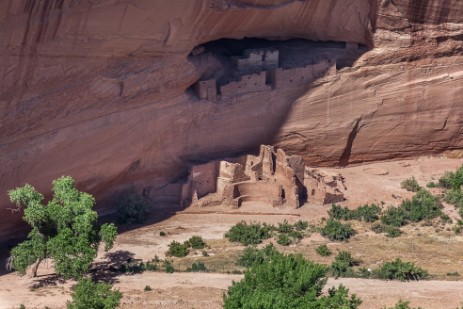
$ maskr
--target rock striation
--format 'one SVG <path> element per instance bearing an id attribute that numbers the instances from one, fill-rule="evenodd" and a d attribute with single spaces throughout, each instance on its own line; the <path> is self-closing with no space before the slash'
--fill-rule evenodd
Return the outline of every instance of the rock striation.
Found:
<path id="1" fill-rule="evenodd" d="M 90 191 L 101 200 L 110 201 L 114 193 L 132 184 L 147 191 L 157 203 L 174 201 L 173 192 L 186 177 L 191 166 L 258 150 L 261 144 L 274 145 L 292 155 L 299 155 L 309 165 L 341 165 L 462 149 L 463 45 L 463 8 L 459 0 L 174 0 L 170 1 L 134 0 L 121 2 L 116 0 L 5 0 L 0 3 L 0 239 L 11 233 L 21 215 L 9 213 L 6 191 L 27 182 L 43 192 L 49 192 L 51 180 L 65 174 L 74 176 L 82 190 Z M 279 67 L 264 67 L 262 71 L 276 70 L 283 76 L 288 69 L 297 69 L 305 77 L 304 68 L 324 60 L 336 62 L 336 75 L 325 71 L 308 83 L 276 86 L 266 72 L 262 91 L 237 94 L 230 90 L 227 100 L 218 99 L 221 87 L 238 81 L 231 63 L 243 57 L 242 50 L 263 48 L 279 50 Z M 195 90 L 197 82 L 216 80 L 199 97 Z M 248 38 L 270 39 L 265 44 Z M 238 52 L 233 49 L 242 44 L 246 45 Z M 236 39 L 231 45 L 222 39 Z"/>

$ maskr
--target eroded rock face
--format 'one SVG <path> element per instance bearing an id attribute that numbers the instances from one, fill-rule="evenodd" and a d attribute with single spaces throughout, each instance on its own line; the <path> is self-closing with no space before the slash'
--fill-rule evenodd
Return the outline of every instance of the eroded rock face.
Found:
<path id="1" fill-rule="evenodd" d="M 195 162 L 223 158 L 246 151 L 256 151 L 261 143 L 272 143 L 292 154 L 301 155 L 308 164 L 334 165 L 438 152 L 462 147 L 462 61 L 461 52 L 463 9 L 458 0 L 419 1 L 333 0 L 181 0 L 165 1 L 137 0 L 122 2 L 114 0 L 8 0 L 0 3 L 0 178 L 0 237 L 20 218 L 3 209 L 8 205 L 5 191 L 28 182 L 44 192 L 49 192 L 51 180 L 63 175 L 72 175 L 84 189 L 103 199 L 133 182 L 139 189 L 149 187 L 163 197 L 165 185 L 185 176 L 189 166 Z M 191 52 L 197 45 L 224 38 L 241 39 L 245 37 L 277 39 L 299 38 L 323 41 L 353 42 L 372 47 L 347 56 L 340 56 L 336 78 L 292 87 L 283 87 L 240 98 L 225 104 L 199 99 L 190 87 L 203 78 L 224 70 L 223 55 L 212 57 L 206 52 Z"/>

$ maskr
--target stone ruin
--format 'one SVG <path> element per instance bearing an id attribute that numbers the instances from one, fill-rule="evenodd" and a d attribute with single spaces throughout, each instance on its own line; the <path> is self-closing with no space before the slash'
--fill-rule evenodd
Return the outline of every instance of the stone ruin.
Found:
<path id="1" fill-rule="evenodd" d="M 261 145 L 259 155 L 246 155 L 219 161 L 213 161 L 205 164 L 193 166 L 190 171 L 188 181 L 182 186 L 181 203 L 183 207 L 191 205 L 199 207 L 224 205 L 239 209 L 243 202 L 261 202 L 275 207 L 284 205 L 297 208 L 306 202 L 323 204 L 340 202 L 344 200 L 343 194 L 339 188 L 339 184 L 343 184 L 343 176 L 335 176 L 327 177 L 307 167 L 300 156 L 288 155 L 282 150 L 269 146 Z"/>
<path id="2" fill-rule="evenodd" d="M 260 49 L 251 49 L 244 52 L 242 57 L 232 57 L 232 63 L 239 76 L 239 80 L 230 82 L 219 87 L 215 79 L 201 80 L 196 83 L 194 88 L 197 95 L 200 99 L 205 99 L 214 102 L 220 99 L 228 99 L 249 93 L 268 91 L 279 88 L 299 86 L 310 83 L 317 78 L 336 75 L 336 61 L 323 59 L 314 64 L 299 67 L 283 69 L 279 65 L 279 52 L 277 49 L 265 48 Z"/>

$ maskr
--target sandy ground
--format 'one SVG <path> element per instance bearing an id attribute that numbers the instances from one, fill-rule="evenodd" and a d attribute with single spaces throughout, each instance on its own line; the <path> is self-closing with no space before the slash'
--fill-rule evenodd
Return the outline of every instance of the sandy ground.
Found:
<path id="1" fill-rule="evenodd" d="M 210 244 L 209 257 L 202 257 L 201 252 L 194 252 L 186 258 L 174 261 L 181 268 L 196 260 L 202 260 L 214 273 L 174 273 L 148 272 L 131 276 L 124 275 L 113 278 L 116 287 L 124 293 L 122 308 L 221 308 L 222 295 L 233 280 L 239 280 L 242 276 L 223 273 L 233 268 L 234 262 L 243 248 L 222 239 L 224 233 L 239 220 L 264 222 L 276 224 L 286 219 L 291 223 L 301 219 L 317 225 L 325 217 L 328 206 L 306 204 L 298 209 L 276 208 L 254 203 L 244 205 L 238 211 L 223 207 L 189 208 L 179 212 L 162 221 L 129 230 L 119 235 L 115 246 L 110 252 L 115 256 L 124 258 L 131 257 L 147 260 L 157 256 L 164 258 L 167 246 L 172 240 L 183 241 L 194 235 L 201 235 Z M 444 280 L 412 282 L 393 282 L 359 279 L 330 280 L 328 286 L 342 283 L 364 300 L 361 308 L 380 308 L 385 305 L 392 305 L 400 299 L 410 300 L 412 305 L 427 308 L 455 308 L 463 304 L 463 283 L 459 275 L 456 279 L 444 277 L 447 272 L 458 272 L 463 275 L 463 238 L 441 228 L 414 226 L 407 227 L 404 235 L 396 239 L 390 239 L 373 233 L 365 226 L 359 223 L 354 226 L 359 233 L 349 243 L 332 243 L 315 233 L 298 244 L 285 248 L 278 248 L 287 252 L 298 252 L 315 261 L 328 264 L 333 258 L 322 258 L 314 253 L 315 246 L 325 242 L 333 250 L 348 250 L 363 261 L 363 266 L 370 267 L 396 256 L 412 261 Z M 401 181 L 414 175 L 423 187 L 429 181 L 435 180 L 447 170 L 454 170 L 463 164 L 463 159 L 448 159 L 443 157 L 375 163 L 339 169 L 321 169 L 328 173 L 341 173 L 346 179 L 346 200 L 343 204 L 352 208 L 368 203 L 383 203 L 387 206 L 399 204 L 403 198 L 409 198 L 412 194 L 400 188 Z M 48 274 L 54 273 L 50 263 L 41 266 L 38 273 L 41 277 L 34 279 L 20 277 L 13 273 L 0 276 L 0 308 L 18 308 L 21 303 L 28 308 L 63 308 L 70 297 L 70 288 L 75 282 L 62 283 L 52 280 Z M 452 216 L 457 216 L 452 206 L 446 205 L 445 211 Z M 103 252 L 97 262 L 105 263 Z M 147 285 L 151 287 L 151 291 L 143 291 Z M 162 231 L 166 233 L 164 238 L 158 234 Z M 220 262 L 228 259 L 228 264 Z"/>

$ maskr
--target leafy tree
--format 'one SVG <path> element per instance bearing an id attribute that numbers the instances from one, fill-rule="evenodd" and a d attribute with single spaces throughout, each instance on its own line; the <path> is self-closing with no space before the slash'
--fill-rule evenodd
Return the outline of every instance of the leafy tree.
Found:
<path id="1" fill-rule="evenodd" d="M 356 309 L 361 302 L 355 295 L 349 297 L 348 290 L 344 287 L 329 290 L 328 295 L 321 296 L 322 290 L 326 283 L 327 268 L 323 266 L 304 259 L 301 255 L 285 255 L 275 252 L 260 264 L 255 264 L 245 272 L 244 278 L 239 282 L 235 282 L 229 287 L 228 291 L 224 296 L 224 309 L 249 308 L 269 309 L 292 308 L 297 309 L 316 308 L 320 309 L 333 308 Z"/>
<path id="2" fill-rule="evenodd" d="M 112 309 L 118 307 L 122 296 L 121 292 L 112 290 L 112 285 L 105 283 L 95 283 L 90 279 L 82 279 L 74 286 L 72 296 L 72 302 L 68 303 L 67 308 L 70 309 L 86 309 L 90 308 L 95 309 Z"/>
<path id="3" fill-rule="evenodd" d="M 196 249 L 201 249 L 205 248 L 206 244 L 202 238 L 203 237 L 197 236 L 193 236 L 187 241 L 191 248 Z"/>
<path id="4" fill-rule="evenodd" d="M 43 195 L 36 191 L 34 187 L 28 184 L 22 187 L 9 191 L 10 201 L 25 209 L 23 218 L 32 228 L 27 240 L 21 243 L 11 251 L 13 268 L 23 276 L 28 267 L 32 265 L 32 277 L 36 276 L 38 267 L 42 260 L 50 257 L 54 260 L 56 273 L 67 278 L 79 278 L 88 271 L 97 253 L 98 248 L 101 241 L 105 242 L 105 250 L 109 250 L 113 245 L 116 235 L 116 227 L 112 224 L 104 224 L 98 229 L 97 224 L 98 214 L 92 209 L 95 203 L 94 197 L 89 194 L 76 189 L 74 180 L 67 175 L 53 181 L 52 198 L 45 204 Z"/>
<path id="5" fill-rule="evenodd" d="M 332 219 L 328 219 L 326 225 L 322 228 L 321 229 L 321 234 L 331 240 L 338 241 L 343 241 L 348 239 L 355 234 L 355 230 L 349 225 L 351 224 L 344 224 L 338 221 Z"/>
<path id="6" fill-rule="evenodd" d="M 243 255 L 237 260 L 237 265 L 246 267 L 250 267 L 254 265 L 261 264 L 267 259 L 273 255 L 277 253 L 277 251 L 271 242 L 262 249 L 258 249 L 254 247 L 246 247 L 243 252 Z"/>

